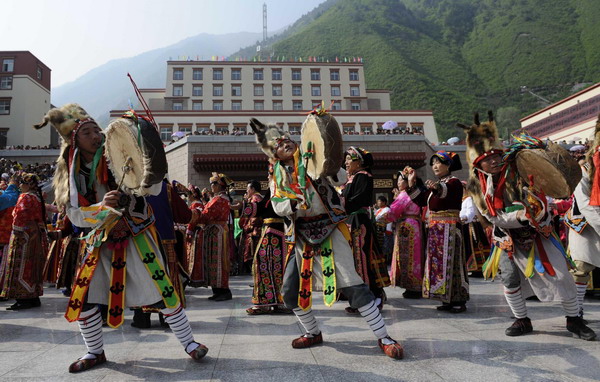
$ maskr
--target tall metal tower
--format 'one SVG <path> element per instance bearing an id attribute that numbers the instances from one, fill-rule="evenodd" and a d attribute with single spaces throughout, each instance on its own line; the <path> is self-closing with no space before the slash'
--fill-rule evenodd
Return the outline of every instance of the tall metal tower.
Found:
<path id="1" fill-rule="evenodd" d="M 263 3 L 263 45 L 267 44 L 266 43 L 267 37 L 267 7 L 266 3 Z"/>

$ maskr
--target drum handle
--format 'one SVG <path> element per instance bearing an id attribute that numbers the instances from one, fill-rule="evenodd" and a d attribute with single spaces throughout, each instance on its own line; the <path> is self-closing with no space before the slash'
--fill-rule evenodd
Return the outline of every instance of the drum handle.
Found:
<path id="1" fill-rule="evenodd" d="M 125 176 L 131 169 L 130 162 L 131 164 L 132 158 L 133 157 L 128 157 L 125 163 L 122 167 L 123 174 L 118 185 L 118 189 L 121 189 L 121 187 L 124 181 Z"/>

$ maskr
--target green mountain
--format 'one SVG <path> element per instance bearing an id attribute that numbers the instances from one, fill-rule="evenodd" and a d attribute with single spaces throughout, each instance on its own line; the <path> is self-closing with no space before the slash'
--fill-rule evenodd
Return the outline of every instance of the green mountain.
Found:
<path id="1" fill-rule="evenodd" d="M 528 91 L 523 91 L 522 86 L 553 102 L 600 80 L 600 7 L 597 0 L 328 0 L 283 33 L 269 41 L 277 56 L 296 57 L 313 56 L 331 58 L 348 56 L 364 58 L 366 82 L 370 88 L 392 89 L 392 109 L 432 109 L 438 125 L 438 133 L 443 140 L 460 133 L 454 126 L 457 121 L 469 122 L 473 111 L 485 112 L 489 108 L 497 112 L 502 135 L 519 126 L 518 119 L 546 105 Z"/>

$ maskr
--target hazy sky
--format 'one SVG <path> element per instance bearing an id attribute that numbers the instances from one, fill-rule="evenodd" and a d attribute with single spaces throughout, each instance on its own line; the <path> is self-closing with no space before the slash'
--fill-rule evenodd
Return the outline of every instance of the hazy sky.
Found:
<path id="1" fill-rule="evenodd" d="M 220 34 L 239 32 L 262 32 L 262 7 L 265 2 L 268 8 L 268 28 L 269 34 L 290 24 L 325 0 L 82 0 L 0 0 L 3 17 L 0 26 L 0 50 L 29 50 L 52 70 L 52 88 L 74 80 L 88 71 L 113 59 L 133 56 L 146 51 L 170 45 L 184 39 L 201 33 Z"/>

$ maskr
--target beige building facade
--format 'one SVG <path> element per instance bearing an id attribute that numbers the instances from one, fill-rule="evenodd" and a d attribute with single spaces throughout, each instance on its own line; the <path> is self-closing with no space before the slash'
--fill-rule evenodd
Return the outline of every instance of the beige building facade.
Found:
<path id="1" fill-rule="evenodd" d="M 522 119 L 521 122 L 522 129 L 532 135 L 542 139 L 549 139 L 556 142 L 576 143 L 588 139 L 592 140 L 596 122 L 600 113 L 600 82 L 585 89 Z"/>
<path id="2" fill-rule="evenodd" d="M 40 121 L 45 114 L 51 107 L 51 93 L 50 89 L 51 77 L 51 71 L 47 66 L 28 51 L 0 51 L 0 149 L 9 146 L 46 146 L 51 144 L 51 129 L 34 130 L 32 126 Z M 58 139 L 55 135 L 54 139 L 56 144 Z"/>
<path id="3" fill-rule="evenodd" d="M 374 134 L 388 121 L 398 122 L 398 132 L 407 131 L 424 135 L 430 142 L 439 143 L 432 112 L 428 110 L 390 110 L 390 92 L 386 90 L 368 89 L 364 79 L 363 63 L 285 62 L 194 61 L 167 61 L 167 81 L 165 89 L 141 89 L 141 93 L 147 102 L 161 130 L 161 136 L 166 143 L 174 132 L 228 134 L 251 132 L 247 121 L 252 117 L 276 123 L 293 134 L 299 133 L 301 124 L 307 112 L 322 103 L 334 114 L 345 134 Z M 112 110 L 111 117 L 118 117 L 123 110 Z"/>

